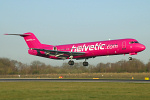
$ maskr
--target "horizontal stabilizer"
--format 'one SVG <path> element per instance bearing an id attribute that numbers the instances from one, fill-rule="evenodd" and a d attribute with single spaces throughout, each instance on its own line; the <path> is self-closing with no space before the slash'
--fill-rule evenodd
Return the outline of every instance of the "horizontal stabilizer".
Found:
<path id="1" fill-rule="evenodd" d="M 6 35 L 14 35 L 23 37 L 29 48 L 39 48 L 43 46 L 33 33 L 29 32 L 28 33 L 20 34 L 3 34 Z"/>
<path id="2" fill-rule="evenodd" d="M 6 35 L 16 35 L 24 37 L 26 36 L 30 36 L 32 34 L 3 34 Z"/>

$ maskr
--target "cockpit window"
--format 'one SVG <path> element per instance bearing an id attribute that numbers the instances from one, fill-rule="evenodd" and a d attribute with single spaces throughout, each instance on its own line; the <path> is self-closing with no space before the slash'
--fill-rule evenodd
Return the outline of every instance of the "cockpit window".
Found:
<path id="1" fill-rule="evenodd" d="M 129 43 L 129 44 L 133 44 L 135 42 L 132 41 L 130 42 Z"/>
<path id="2" fill-rule="evenodd" d="M 138 43 L 140 42 L 137 41 L 133 41 L 129 42 L 129 44 Z"/>
<path id="3" fill-rule="evenodd" d="M 134 41 L 134 43 L 140 43 L 138 41 Z"/>

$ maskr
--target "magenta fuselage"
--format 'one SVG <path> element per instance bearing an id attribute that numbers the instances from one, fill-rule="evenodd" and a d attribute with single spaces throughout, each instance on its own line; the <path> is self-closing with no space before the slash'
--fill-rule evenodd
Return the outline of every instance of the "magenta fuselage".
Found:
<path id="1" fill-rule="evenodd" d="M 74 44 L 58 45 L 53 46 L 55 45 L 40 44 L 40 43 L 34 35 L 32 33 L 33 37 L 33 39 L 30 35 L 30 37 L 24 37 L 24 38 L 27 43 L 30 49 L 32 47 L 33 48 L 43 49 L 50 50 L 64 51 L 73 52 L 84 52 L 85 54 L 77 56 L 74 56 L 73 59 L 91 58 L 94 57 L 99 56 L 116 55 L 125 54 L 136 55 L 137 53 L 142 51 L 145 50 L 146 47 L 142 44 L 141 44 L 135 39 L 119 39 L 115 40 L 99 41 L 94 42 L 78 43 Z M 46 55 L 47 54 L 43 51 L 40 51 L 29 49 L 28 52 L 29 54 L 39 56 L 45 57 L 53 59 L 60 59 L 60 58 L 56 56 Z M 30 44 L 31 41 L 38 42 L 33 44 L 37 46 L 33 46 L 32 44 Z M 24 33 L 27 34 L 32 34 L 30 33 Z M 65 58 L 68 59 L 69 59 L 69 57 Z"/>

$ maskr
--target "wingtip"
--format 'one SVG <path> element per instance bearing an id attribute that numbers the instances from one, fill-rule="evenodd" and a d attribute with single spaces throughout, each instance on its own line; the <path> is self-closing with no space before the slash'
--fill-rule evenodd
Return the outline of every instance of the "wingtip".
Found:
<path id="1" fill-rule="evenodd" d="M 6 34 L 2 34 L 4 35 L 8 35 L 7 32 Z"/>

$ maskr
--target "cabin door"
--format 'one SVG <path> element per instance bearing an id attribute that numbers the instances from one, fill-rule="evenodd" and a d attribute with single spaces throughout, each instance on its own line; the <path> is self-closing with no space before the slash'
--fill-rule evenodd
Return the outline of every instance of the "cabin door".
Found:
<path id="1" fill-rule="evenodd" d="M 126 41 L 123 41 L 122 44 L 122 50 L 125 50 L 126 48 Z"/>
<path id="2" fill-rule="evenodd" d="M 57 47 L 53 47 L 53 50 L 57 51 Z"/>

